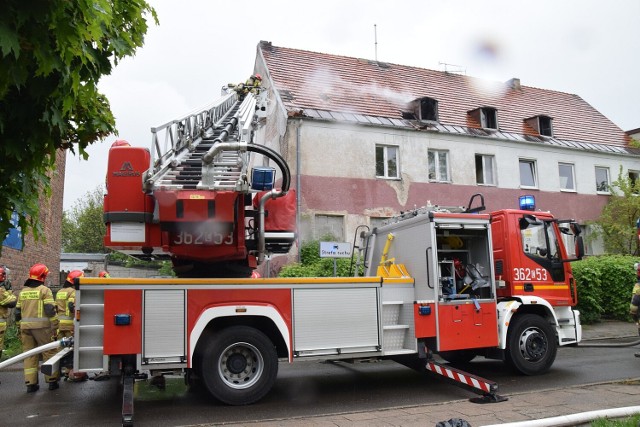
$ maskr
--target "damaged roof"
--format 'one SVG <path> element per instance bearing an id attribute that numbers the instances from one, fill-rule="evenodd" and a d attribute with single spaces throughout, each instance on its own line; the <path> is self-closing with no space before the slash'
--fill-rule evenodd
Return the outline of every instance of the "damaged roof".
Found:
<path id="1" fill-rule="evenodd" d="M 268 76 L 290 116 L 298 116 L 358 123 L 417 128 L 426 130 L 540 143 L 616 153 L 640 153 L 628 147 L 630 137 L 610 120 L 577 95 L 520 85 L 518 78 L 504 83 L 498 83 L 458 74 L 355 58 L 274 46 L 269 41 L 258 44 L 258 54 L 264 61 Z M 438 121 L 426 123 L 407 119 L 407 114 L 413 110 L 412 102 L 425 96 L 437 100 Z M 469 112 L 485 107 L 497 109 L 498 130 L 484 130 Z M 537 131 L 527 124 L 526 120 L 537 116 L 551 117 L 553 125 L 553 137 L 540 136 Z"/>

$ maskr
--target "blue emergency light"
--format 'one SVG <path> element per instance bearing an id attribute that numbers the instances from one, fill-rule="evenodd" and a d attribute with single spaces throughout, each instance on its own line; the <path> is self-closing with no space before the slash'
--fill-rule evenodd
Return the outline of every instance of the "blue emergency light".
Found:
<path id="1" fill-rule="evenodd" d="M 253 167 L 252 172 L 251 185 L 252 189 L 260 191 L 271 190 L 273 187 L 275 179 L 275 168 L 269 167 Z"/>
<path id="2" fill-rule="evenodd" d="M 519 197 L 519 205 L 521 210 L 525 210 L 534 211 L 535 209 L 535 197 L 532 195 L 524 195 Z"/>

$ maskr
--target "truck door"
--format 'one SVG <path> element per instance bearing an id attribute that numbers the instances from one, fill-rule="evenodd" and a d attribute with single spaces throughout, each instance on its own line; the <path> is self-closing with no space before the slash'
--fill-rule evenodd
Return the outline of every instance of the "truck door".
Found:
<path id="1" fill-rule="evenodd" d="M 489 224 L 485 221 L 474 221 L 467 223 L 435 222 L 436 247 L 434 261 L 436 266 L 435 271 L 437 327 L 437 345 L 439 351 L 448 351 L 496 346 L 498 344 L 496 298 Z"/>

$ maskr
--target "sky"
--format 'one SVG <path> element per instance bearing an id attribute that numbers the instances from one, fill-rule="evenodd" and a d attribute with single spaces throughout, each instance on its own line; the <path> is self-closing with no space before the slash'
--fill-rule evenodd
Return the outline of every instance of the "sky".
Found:
<path id="1" fill-rule="evenodd" d="M 640 129 L 640 0 L 619 0 L 612 2 L 589 0 L 538 0 L 531 2 L 508 0 L 388 0 L 307 2 L 298 0 L 255 1 L 251 0 L 148 0 L 158 13 L 159 25 L 150 25 L 144 44 L 133 57 L 123 60 L 110 75 L 102 78 L 98 87 L 110 101 L 119 135 L 90 145 L 88 161 L 70 153 L 67 157 L 64 199 L 64 209 L 69 212 L 88 193 L 104 186 L 109 146 L 116 139 L 127 139 L 133 146 L 151 147 L 151 128 L 184 116 L 217 100 L 222 85 L 244 81 L 252 73 L 258 44 L 262 39 L 277 46 L 374 60 L 441 71 L 461 71 L 470 76 L 497 82 L 519 77 L 522 85 L 575 94 L 582 98 L 624 130 Z"/>

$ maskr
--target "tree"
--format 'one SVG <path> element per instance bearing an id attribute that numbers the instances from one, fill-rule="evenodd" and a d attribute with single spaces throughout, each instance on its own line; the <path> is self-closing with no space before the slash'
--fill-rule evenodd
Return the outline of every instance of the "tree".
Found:
<path id="1" fill-rule="evenodd" d="M 11 227 L 10 219 L 13 212 L 19 215 L 18 224 L 24 235 L 31 232 L 37 240 L 42 232 L 38 220 L 40 211 L 39 195 L 50 196 L 50 175 L 54 172 L 57 150 L 78 151 L 83 158 L 88 158 L 85 148 L 90 144 L 116 133 L 115 120 L 106 97 L 97 90 L 98 81 L 125 57 L 134 55 L 136 49 L 143 45 L 149 14 L 157 25 L 156 11 L 144 0 L 104 0 L 86 1 L 48 0 L 4 0 L 0 17 L 0 142 L 0 156 L 0 240 L 4 239 Z"/>
<path id="2" fill-rule="evenodd" d="M 636 221 L 640 218 L 640 184 L 639 180 L 634 181 L 624 176 L 620 167 L 618 178 L 612 183 L 611 190 L 612 195 L 609 201 L 605 206 L 600 216 L 595 222 L 595 236 L 602 237 L 606 253 L 613 254 L 640 255 L 640 244 L 637 235 Z"/>
<path id="3" fill-rule="evenodd" d="M 106 227 L 103 221 L 103 203 L 104 191 L 100 186 L 92 191 L 86 193 L 85 196 L 75 202 L 71 210 L 63 212 L 62 229 L 63 252 L 90 253 L 107 253 L 108 249 L 104 246 L 103 239 L 106 232 Z"/>

